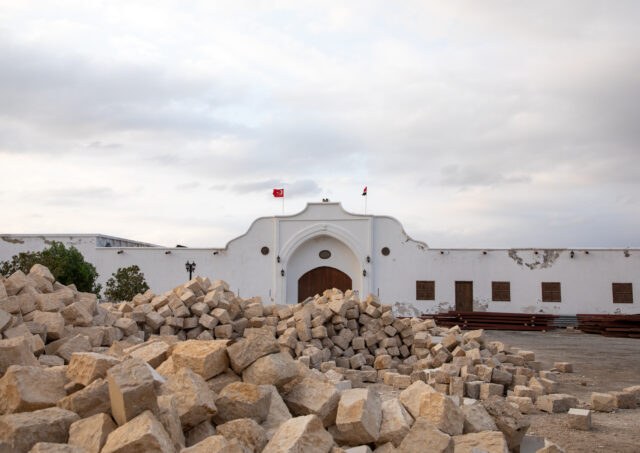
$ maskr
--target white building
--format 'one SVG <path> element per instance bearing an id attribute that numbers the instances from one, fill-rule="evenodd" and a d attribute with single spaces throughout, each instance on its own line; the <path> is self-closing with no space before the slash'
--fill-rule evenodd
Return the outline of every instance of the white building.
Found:
<path id="1" fill-rule="evenodd" d="M 632 290 L 640 286 L 640 249 L 449 249 L 431 248 L 407 235 L 399 221 L 391 217 L 347 213 L 339 203 L 311 203 L 296 215 L 265 217 L 255 220 L 246 233 L 232 240 L 223 248 L 170 248 L 102 235 L 32 235 L 0 234 L 0 260 L 7 260 L 19 252 L 41 250 L 54 240 L 75 246 L 97 268 L 102 284 L 119 268 L 137 264 L 142 270 L 151 289 L 158 294 L 187 281 L 186 261 L 195 262 L 197 274 L 227 281 L 241 297 L 261 296 L 265 303 L 294 303 L 330 287 L 358 290 L 361 295 L 376 294 L 386 303 L 392 303 L 397 315 L 417 315 L 451 310 L 509 312 L 540 312 L 558 314 L 594 313 L 631 313 L 639 311 Z"/>

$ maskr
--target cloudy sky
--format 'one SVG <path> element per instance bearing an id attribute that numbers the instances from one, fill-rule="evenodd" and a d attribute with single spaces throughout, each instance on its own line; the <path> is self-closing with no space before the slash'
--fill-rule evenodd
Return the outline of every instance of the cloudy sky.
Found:
<path id="1" fill-rule="evenodd" d="M 575 0 L 524 2 L 500 1 L 309 2 L 293 1 L 34 1 L 0 0 L 0 233 L 103 233 L 167 245 L 220 246 L 245 231 L 255 217 L 281 213 L 281 203 L 271 197 L 272 188 L 285 187 L 287 214 L 301 210 L 306 203 L 327 197 L 354 212 L 363 212 L 362 187 L 369 186 L 368 212 L 398 217 L 410 235 L 435 247 L 640 247 L 640 2 Z"/>

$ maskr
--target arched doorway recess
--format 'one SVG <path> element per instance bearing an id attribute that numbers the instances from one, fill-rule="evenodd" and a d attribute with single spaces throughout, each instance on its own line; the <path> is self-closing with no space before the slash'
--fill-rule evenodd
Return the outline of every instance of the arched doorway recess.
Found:
<path id="1" fill-rule="evenodd" d="M 352 289 L 352 279 L 345 273 L 335 268 L 327 266 L 321 266 L 313 269 L 302 275 L 298 280 L 298 303 L 317 294 L 322 294 L 323 290 L 337 288 L 344 292 L 349 289 Z"/>

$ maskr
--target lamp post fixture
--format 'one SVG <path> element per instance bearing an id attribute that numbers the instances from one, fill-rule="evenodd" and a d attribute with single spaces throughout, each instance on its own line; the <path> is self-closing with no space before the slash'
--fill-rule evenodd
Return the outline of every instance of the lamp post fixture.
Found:
<path id="1" fill-rule="evenodd" d="M 192 261 L 191 264 L 188 260 L 185 265 L 186 270 L 189 272 L 189 278 L 191 281 L 192 277 L 192 274 L 196 267 L 196 263 Z"/>

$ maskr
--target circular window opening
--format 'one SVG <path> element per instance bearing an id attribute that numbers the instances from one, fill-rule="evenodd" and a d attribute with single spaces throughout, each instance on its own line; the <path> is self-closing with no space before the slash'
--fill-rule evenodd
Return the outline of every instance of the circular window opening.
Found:
<path id="1" fill-rule="evenodd" d="M 331 257 L 331 252 L 328 250 L 323 250 L 319 252 L 319 257 L 322 259 L 327 259 Z"/>
<path id="2" fill-rule="evenodd" d="M 264 255 L 268 255 L 269 251 L 269 248 L 265 246 L 261 248 L 261 253 Z"/>
<path id="3" fill-rule="evenodd" d="M 381 250 L 382 255 L 387 256 L 390 254 L 390 249 L 387 247 L 383 247 Z"/>

